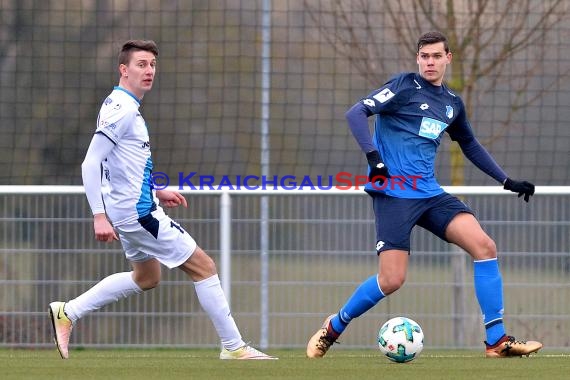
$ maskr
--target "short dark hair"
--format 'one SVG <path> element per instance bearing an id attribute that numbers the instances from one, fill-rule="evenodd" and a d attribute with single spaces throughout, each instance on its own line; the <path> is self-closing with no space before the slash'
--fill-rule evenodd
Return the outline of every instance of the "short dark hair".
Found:
<path id="1" fill-rule="evenodd" d="M 127 65 L 130 60 L 132 52 L 137 51 L 147 51 L 153 53 L 156 58 L 159 54 L 157 45 L 154 41 L 150 40 L 129 40 L 123 44 L 118 58 L 119 64 L 123 64 Z"/>
<path id="2" fill-rule="evenodd" d="M 433 32 L 428 32 L 424 34 L 418 39 L 417 48 L 417 53 L 424 45 L 434 44 L 439 42 L 443 42 L 445 51 L 447 53 L 451 52 L 450 51 L 447 38 L 443 33 L 436 31 L 431 31 Z"/>

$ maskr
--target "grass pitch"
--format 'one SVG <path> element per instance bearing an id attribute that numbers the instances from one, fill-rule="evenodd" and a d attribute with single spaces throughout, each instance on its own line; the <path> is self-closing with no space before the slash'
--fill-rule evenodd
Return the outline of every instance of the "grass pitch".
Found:
<path id="1" fill-rule="evenodd" d="M 71 379 L 88 380 L 93 379 L 150 380 L 189 379 L 229 379 L 233 380 L 280 379 L 307 379 L 314 380 L 347 379 L 418 379 L 422 380 L 463 379 L 551 379 L 570 379 L 570 353 L 544 351 L 528 358 L 484 359 L 482 352 L 456 350 L 452 351 L 425 350 L 419 358 L 409 363 L 401 364 L 392 363 L 375 351 L 367 350 L 333 350 L 325 358 L 318 360 L 306 359 L 303 350 L 268 350 L 269 353 L 280 357 L 278 361 L 220 361 L 217 350 L 98 350 L 92 349 L 71 351 L 69 360 L 62 360 L 55 350 L 0 350 L 0 378 L 7 380 L 39 379 L 44 380 L 54 379 L 61 380 Z"/>

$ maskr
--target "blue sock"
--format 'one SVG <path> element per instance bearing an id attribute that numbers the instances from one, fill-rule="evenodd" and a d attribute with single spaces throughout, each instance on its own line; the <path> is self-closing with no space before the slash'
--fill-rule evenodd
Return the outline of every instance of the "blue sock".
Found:
<path id="1" fill-rule="evenodd" d="M 483 316 L 486 333 L 486 343 L 493 346 L 505 333 L 503 321 L 503 288 L 502 277 L 500 273 L 497 258 L 488 260 L 474 261 L 474 283 L 475 291 Z"/>
<path id="2" fill-rule="evenodd" d="M 379 286 L 377 279 L 378 275 L 373 275 L 364 281 L 354 292 L 336 316 L 331 319 L 331 325 L 334 331 L 340 335 L 345 329 L 351 320 L 363 314 L 377 304 L 381 299 L 385 297 Z"/>

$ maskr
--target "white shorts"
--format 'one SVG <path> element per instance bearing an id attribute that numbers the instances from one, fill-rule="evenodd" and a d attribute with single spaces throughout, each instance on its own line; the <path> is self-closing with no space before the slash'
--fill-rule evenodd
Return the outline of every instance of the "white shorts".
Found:
<path id="1" fill-rule="evenodd" d="M 164 265 L 171 269 L 179 266 L 185 262 L 193 253 L 197 246 L 195 240 L 178 224 L 165 214 L 163 210 L 159 207 L 157 210 L 133 223 L 123 225 L 116 227 L 127 259 L 136 262 L 141 262 L 154 258 Z"/>

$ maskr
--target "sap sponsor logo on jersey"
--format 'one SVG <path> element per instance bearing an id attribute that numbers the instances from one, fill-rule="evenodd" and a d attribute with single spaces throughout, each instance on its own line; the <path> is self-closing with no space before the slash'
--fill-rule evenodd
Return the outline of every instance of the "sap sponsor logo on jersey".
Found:
<path id="1" fill-rule="evenodd" d="M 419 131 L 420 136 L 432 139 L 437 139 L 441 133 L 448 125 L 438 120 L 426 117 L 423 117 L 421 123 Z"/>

